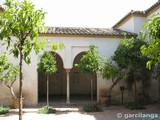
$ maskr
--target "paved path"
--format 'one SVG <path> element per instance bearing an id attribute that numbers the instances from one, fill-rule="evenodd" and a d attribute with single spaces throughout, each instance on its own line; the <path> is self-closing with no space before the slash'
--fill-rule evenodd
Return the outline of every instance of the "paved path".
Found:
<path id="1" fill-rule="evenodd" d="M 23 120 L 125 120 L 125 118 L 128 118 L 128 120 L 160 120 L 160 104 L 154 104 L 146 106 L 147 109 L 143 110 L 129 110 L 125 108 L 122 106 L 112 106 L 104 108 L 104 112 L 98 112 L 86 113 L 83 111 L 81 106 L 74 107 L 72 108 L 66 107 L 68 108 L 63 107 L 59 107 L 55 108 L 59 111 L 54 114 L 44 115 L 46 114 L 37 114 L 37 108 L 31 108 L 23 109 Z M 18 120 L 18 110 L 12 109 L 10 112 L 5 115 L 0 115 L 0 120 Z M 150 115 L 150 119 L 144 118 L 146 119 L 142 119 L 136 118 L 132 115 L 143 116 L 141 115 L 146 115 L 148 114 Z M 159 118 L 155 119 L 156 116 L 154 115 L 158 115 L 159 113 Z M 119 117 L 121 118 L 118 118 Z"/>

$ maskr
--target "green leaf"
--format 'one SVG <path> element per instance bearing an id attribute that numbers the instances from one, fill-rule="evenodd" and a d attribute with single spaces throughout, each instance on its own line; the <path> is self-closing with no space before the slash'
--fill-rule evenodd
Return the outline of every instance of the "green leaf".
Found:
<path id="1" fill-rule="evenodd" d="M 83 57 L 82 57 L 78 66 L 82 72 L 92 74 L 96 73 L 99 69 L 100 64 L 99 61 L 99 54 L 94 45 L 91 45 L 89 48 L 89 49 L 86 54 L 87 55 L 83 55 Z"/>
<path id="2" fill-rule="evenodd" d="M 14 55 L 14 57 L 18 58 L 19 53 L 18 49 L 14 48 L 12 51 Z"/>
<path id="3" fill-rule="evenodd" d="M 152 62 L 153 61 L 148 61 L 146 66 L 147 66 L 148 69 L 151 70 Z"/>
<path id="4" fill-rule="evenodd" d="M 44 52 L 44 53 L 40 58 L 40 60 L 38 64 L 38 71 L 42 72 L 46 74 L 51 74 L 56 72 L 57 71 L 57 67 L 55 55 L 50 52 Z"/>
<path id="5" fill-rule="evenodd" d="M 4 42 L 11 51 L 16 58 L 18 58 L 19 52 L 21 51 L 24 56 L 23 60 L 27 63 L 27 64 L 31 62 L 29 58 L 28 57 L 32 50 L 33 48 L 35 51 L 37 55 L 41 48 L 42 49 L 44 48 L 43 43 L 39 43 L 38 38 L 40 32 L 45 30 L 44 23 L 44 18 L 46 13 L 41 10 L 42 9 L 38 10 L 35 9 L 33 4 L 28 0 L 25 0 L 21 2 L 16 0 L 17 1 L 6 0 L 6 3 L 5 1 L 4 5 L 5 12 L 0 13 L 0 25 L 1 31 L 0 38 L 1 40 L 5 40 L 5 42 Z M 13 36 L 14 38 L 14 40 L 13 40 L 9 37 Z"/>
<path id="6" fill-rule="evenodd" d="M 53 43 L 52 46 L 52 50 L 56 51 L 58 49 L 58 45 L 55 43 Z"/>
<path id="7" fill-rule="evenodd" d="M 59 46 L 60 51 L 61 50 L 64 49 L 64 43 L 60 43 Z"/>

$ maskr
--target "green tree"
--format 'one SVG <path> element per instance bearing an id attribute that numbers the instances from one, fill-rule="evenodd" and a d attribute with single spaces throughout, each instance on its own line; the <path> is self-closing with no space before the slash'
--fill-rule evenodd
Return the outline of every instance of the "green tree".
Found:
<path id="1" fill-rule="evenodd" d="M 82 57 L 78 66 L 83 73 L 87 73 L 91 75 L 94 74 L 96 74 L 99 69 L 100 65 L 99 60 L 99 55 L 98 51 L 97 51 L 95 46 L 94 45 L 90 45 L 89 49 L 85 55 L 82 56 L 84 57 Z M 93 92 L 92 88 L 93 90 L 92 86 L 93 82 L 91 78 L 91 99 L 93 102 Z"/>
<path id="2" fill-rule="evenodd" d="M 12 88 L 14 82 L 15 82 L 19 73 L 18 71 L 18 67 L 13 65 L 13 64 L 8 61 L 8 57 L 6 53 L 2 53 L 0 56 L 0 82 L 2 83 L 10 89 L 11 94 L 13 98 L 17 98 L 13 90 L 13 86 Z"/>
<path id="3" fill-rule="evenodd" d="M 160 15 L 159 13 L 152 16 L 152 17 L 148 19 L 148 21 L 144 24 L 144 28 L 141 33 L 143 35 L 143 39 L 146 39 L 146 35 L 148 39 L 149 36 L 149 40 L 145 46 L 144 44 L 141 48 L 141 51 L 143 55 L 148 57 L 150 59 L 147 62 L 147 68 L 151 69 L 151 66 L 158 65 L 159 65 L 160 61 L 160 26 L 159 28 L 160 22 Z"/>
<path id="4" fill-rule="evenodd" d="M 4 51 L 4 53 L 1 53 L 0 58 L 0 74 L 4 73 L 3 72 L 9 68 L 9 64 L 7 55 Z M 1 76 L 2 76 L 3 75 L 1 75 Z"/>
<path id="5" fill-rule="evenodd" d="M 50 52 L 46 52 L 41 56 L 40 61 L 38 64 L 38 71 L 44 73 L 46 76 L 47 74 L 47 107 L 49 107 L 49 75 L 55 73 L 57 71 L 57 67 L 56 62 L 55 55 Z"/>
<path id="6" fill-rule="evenodd" d="M 144 26 L 141 33 L 144 40 L 145 39 L 147 38 L 147 45 L 143 45 L 141 48 L 141 51 L 143 55 L 149 58 L 149 60 L 148 60 L 146 65 L 149 70 L 153 69 L 156 72 L 154 72 L 156 79 L 158 78 L 160 82 L 160 77 L 159 79 L 160 74 L 159 70 L 160 64 L 160 26 L 159 28 L 160 22 L 160 13 L 156 13 L 158 14 L 155 14 L 148 19 L 144 25 Z M 160 91 L 159 94 L 160 96 Z"/>
<path id="7" fill-rule="evenodd" d="M 10 89 L 11 94 L 13 98 L 17 98 L 17 97 L 14 92 L 13 87 L 14 82 L 16 81 L 19 74 L 19 67 L 17 66 L 15 66 L 11 63 L 9 63 L 9 68 L 1 73 L 0 74 L 1 75 L 0 78 L 0 82 L 4 84 L 4 85 Z"/>
<path id="8" fill-rule="evenodd" d="M 19 74 L 20 74 L 19 83 L 20 87 L 19 88 L 19 120 L 22 120 L 22 97 L 23 75 L 22 71 L 23 67 L 23 60 L 28 64 L 32 63 L 31 62 L 30 58 L 30 54 L 33 48 L 37 55 L 38 51 L 44 47 L 44 43 L 43 42 L 39 42 L 38 37 L 38 36 L 40 32 L 44 32 L 45 28 L 44 25 L 44 21 L 45 13 L 41 10 L 43 9 L 37 10 L 35 9 L 33 4 L 28 0 L 24 0 L 23 2 L 19 2 L 18 0 L 6 0 L 6 2 L 4 4 L 4 12 L 1 12 L 0 15 L 0 39 L 4 41 L 4 42 L 7 46 L 7 48 L 10 48 L 10 52 L 15 56 L 13 57 L 19 58 L 19 67 L 20 65 Z"/>
<path id="9" fill-rule="evenodd" d="M 101 66 L 101 73 L 104 79 L 108 80 L 112 80 L 112 84 L 109 89 L 108 96 L 107 94 L 108 100 L 108 105 L 110 105 L 111 98 L 111 94 L 112 90 L 117 84 L 120 80 L 125 80 L 127 76 L 127 72 L 123 70 L 122 70 L 117 66 L 111 62 L 111 60 L 106 61 L 104 60 L 100 63 L 102 63 Z"/>
<path id="10" fill-rule="evenodd" d="M 125 69 L 129 71 L 128 74 L 128 76 L 132 76 L 133 80 L 134 78 L 135 92 L 135 102 L 137 102 L 137 90 L 136 80 L 142 80 L 143 85 L 147 85 L 145 84 L 148 83 L 149 76 L 147 80 L 147 76 L 149 71 L 146 68 L 147 57 L 143 56 L 140 50 L 140 48 L 141 46 L 147 44 L 144 41 L 139 39 L 133 38 L 127 39 L 129 38 L 124 38 L 126 39 L 122 40 L 117 48 L 113 57 L 113 59 L 118 65 L 121 69 Z"/>

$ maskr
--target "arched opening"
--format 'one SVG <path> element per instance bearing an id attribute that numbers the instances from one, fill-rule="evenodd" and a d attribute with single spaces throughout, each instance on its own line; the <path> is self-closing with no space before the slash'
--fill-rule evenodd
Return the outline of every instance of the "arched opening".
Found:
<path id="1" fill-rule="evenodd" d="M 63 67 L 63 62 L 60 56 L 57 54 L 53 52 L 51 53 L 55 54 L 57 66 L 57 72 L 53 74 L 49 75 L 49 100 L 50 102 L 59 101 L 63 101 L 61 100 L 65 101 L 66 89 L 66 72 L 64 68 Z M 46 79 L 46 75 L 42 73 L 38 72 L 38 102 L 46 102 L 46 89 L 47 91 L 46 84 L 47 84 Z"/>
<path id="2" fill-rule="evenodd" d="M 75 67 L 75 64 L 79 64 L 81 59 L 86 53 L 87 52 L 82 52 L 78 54 L 75 58 L 73 64 L 73 68 L 71 69 L 70 76 L 70 88 L 71 102 L 79 100 L 85 100 L 90 101 L 91 99 L 91 78 L 93 82 L 92 88 L 94 99 L 92 100 L 96 100 L 97 88 L 97 79 L 96 74 L 90 75 L 91 74 L 86 74 L 82 73 L 78 67 Z"/>

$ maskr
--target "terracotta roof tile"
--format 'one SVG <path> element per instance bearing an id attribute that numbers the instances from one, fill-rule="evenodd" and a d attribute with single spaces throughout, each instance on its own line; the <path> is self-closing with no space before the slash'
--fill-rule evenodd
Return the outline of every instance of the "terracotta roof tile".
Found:
<path id="1" fill-rule="evenodd" d="M 47 26 L 48 30 L 46 34 L 61 34 L 76 35 L 107 35 L 116 36 L 118 35 L 123 36 L 125 32 L 127 34 L 125 35 L 132 36 L 136 36 L 136 34 L 129 32 L 123 31 L 118 29 L 114 29 L 110 28 L 112 29 L 98 28 L 88 28 L 72 27 L 48 27 Z"/>
<path id="2" fill-rule="evenodd" d="M 157 2 L 149 8 L 145 10 L 146 14 L 148 12 L 160 4 L 160 2 Z"/>

